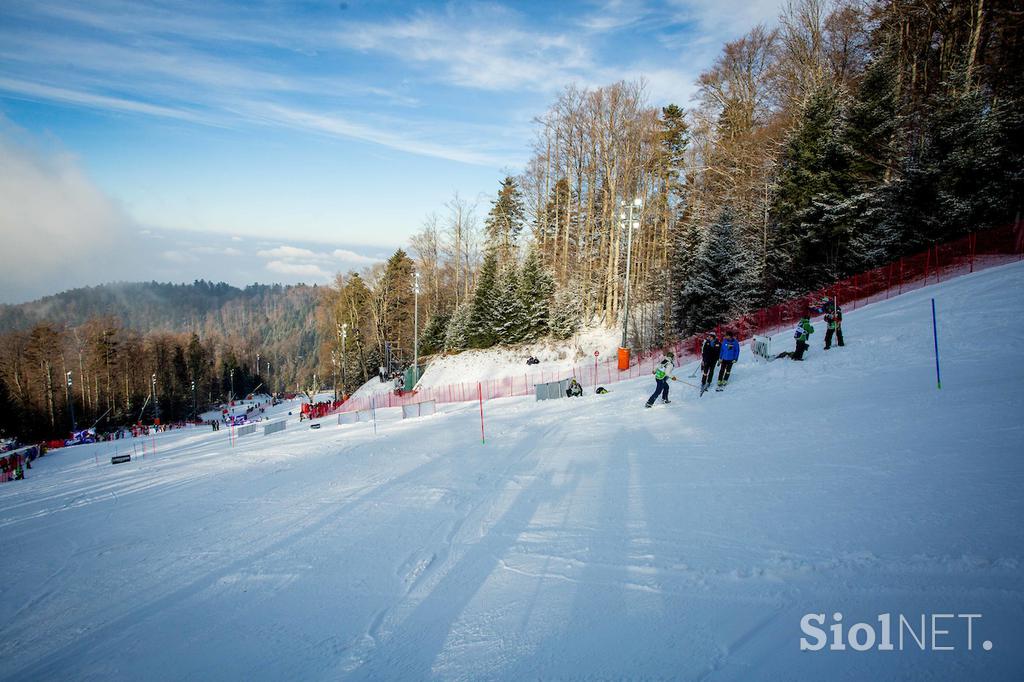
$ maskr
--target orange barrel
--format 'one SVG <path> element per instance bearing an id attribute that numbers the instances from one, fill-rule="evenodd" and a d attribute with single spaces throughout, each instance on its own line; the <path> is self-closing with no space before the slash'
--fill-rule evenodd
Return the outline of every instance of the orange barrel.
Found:
<path id="1" fill-rule="evenodd" d="M 630 357 L 630 349 L 626 348 L 618 348 L 618 370 L 624 371 L 629 369 Z"/>

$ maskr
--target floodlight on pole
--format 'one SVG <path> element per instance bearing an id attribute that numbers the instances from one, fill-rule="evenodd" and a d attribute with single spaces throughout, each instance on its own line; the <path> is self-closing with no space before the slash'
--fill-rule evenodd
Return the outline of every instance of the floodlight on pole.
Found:
<path id="1" fill-rule="evenodd" d="M 152 386 L 152 392 L 154 408 L 154 416 L 155 420 L 159 421 L 159 405 L 157 396 L 156 385 L 156 375 L 157 374 L 153 373 L 151 378 Z"/>
<path id="2" fill-rule="evenodd" d="M 72 372 L 67 370 L 66 375 L 66 397 L 72 423 L 72 432 L 77 431 L 77 424 L 74 411 L 73 398 L 73 387 Z"/>
<path id="3" fill-rule="evenodd" d="M 343 388 L 347 389 L 347 379 L 346 364 L 345 360 L 346 356 L 346 342 L 348 323 L 344 324 L 341 324 L 338 331 L 342 346 L 342 354 L 341 359 Z"/>
<path id="4" fill-rule="evenodd" d="M 631 253 L 631 248 L 633 231 L 640 228 L 639 214 L 642 207 L 642 200 L 638 196 L 627 208 L 625 200 L 619 204 L 624 209 L 620 213 L 620 220 L 625 226 L 627 230 L 627 253 L 624 304 L 623 326 L 621 344 L 620 348 L 626 348 L 629 315 L 630 293 Z"/>
<path id="5" fill-rule="evenodd" d="M 414 274 L 414 356 L 412 389 L 414 389 L 418 381 L 418 302 L 418 298 L 420 291 L 420 274 L 417 270 Z"/>

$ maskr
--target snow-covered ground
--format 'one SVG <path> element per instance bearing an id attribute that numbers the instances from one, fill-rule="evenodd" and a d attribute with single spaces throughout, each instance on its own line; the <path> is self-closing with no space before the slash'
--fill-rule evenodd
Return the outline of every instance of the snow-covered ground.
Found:
<path id="1" fill-rule="evenodd" d="M 604 358 L 614 358 L 620 338 L 618 330 L 601 327 L 588 327 L 567 341 L 548 341 L 531 344 L 524 344 L 515 348 L 496 348 L 483 351 L 469 350 L 458 354 L 440 357 L 434 360 L 423 374 L 417 388 L 422 389 L 444 386 L 450 384 L 470 384 L 508 377 L 520 378 L 527 375 L 536 380 L 528 383 L 540 382 L 542 376 L 549 380 L 566 372 L 585 359 L 592 361 L 595 350 Z M 536 365 L 526 365 L 526 360 L 533 355 L 541 362 Z"/>
<path id="2" fill-rule="evenodd" d="M 397 409 L 377 410 L 377 422 L 311 429 L 291 418 L 284 433 L 240 437 L 232 448 L 227 433 L 193 429 L 159 435 L 156 455 L 111 467 L 112 444 L 81 446 L 40 459 L 26 481 L 0 485 L 0 679 L 421 679 L 652 678 L 728 680 L 783 679 L 1018 679 L 1024 667 L 1024 365 L 1017 350 L 1024 339 L 1024 265 L 1011 265 L 925 289 L 847 314 L 847 347 L 823 352 L 820 328 L 805 362 L 754 363 L 746 346 L 727 390 L 698 398 L 694 387 L 672 383 L 672 404 L 643 410 L 652 380 L 621 381 L 609 395 L 536 403 L 525 397 L 486 402 L 486 444 L 482 444 L 477 404 L 443 405 L 438 415 L 403 422 Z M 896 648 L 900 613 L 918 629 L 933 614 L 981 614 L 981 618 L 938 618 L 935 644 L 956 650 L 923 652 L 904 630 L 904 651 L 800 651 L 801 617 L 840 612 L 845 627 L 893 613 Z M 930 296 L 937 299 L 944 387 L 935 389 Z M 967 650 L 966 622 L 972 623 L 972 650 Z"/>

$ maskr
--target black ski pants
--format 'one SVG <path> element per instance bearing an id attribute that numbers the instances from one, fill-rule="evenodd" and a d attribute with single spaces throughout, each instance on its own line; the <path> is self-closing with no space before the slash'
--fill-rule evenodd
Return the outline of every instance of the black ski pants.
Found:
<path id="1" fill-rule="evenodd" d="M 712 361 L 711 363 L 702 363 L 702 385 L 710 386 L 711 383 L 714 377 L 715 367 L 718 361 Z"/>
<path id="2" fill-rule="evenodd" d="M 669 390 L 668 379 L 667 377 L 662 379 L 656 379 L 656 388 L 654 392 L 647 401 L 647 404 L 653 405 L 660 394 L 663 400 L 668 400 Z"/>
<path id="3" fill-rule="evenodd" d="M 809 348 L 809 344 L 806 341 L 797 339 L 796 344 L 796 348 L 794 352 L 791 357 L 795 360 L 803 360 L 803 356 L 805 351 Z"/>
<path id="4" fill-rule="evenodd" d="M 728 381 L 734 361 L 732 360 L 724 360 L 720 362 L 720 367 L 718 379 L 720 383 Z"/>
<path id="5" fill-rule="evenodd" d="M 828 328 L 825 336 L 824 347 L 826 350 L 830 348 L 833 336 L 835 335 L 837 342 L 837 346 L 841 347 L 844 346 L 843 336 L 841 326 L 834 329 Z"/>

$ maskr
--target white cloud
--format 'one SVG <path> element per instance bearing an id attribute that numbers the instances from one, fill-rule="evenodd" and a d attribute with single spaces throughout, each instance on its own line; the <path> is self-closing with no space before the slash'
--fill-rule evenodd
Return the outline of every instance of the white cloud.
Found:
<path id="1" fill-rule="evenodd" d="M 318 252 L 305 248 L 288 245 L 281 245 L 274 248 L 258 250 L 256 256 L 278 262 L 293 262 L 297 261 L 321 263 L 327 265 L 340 261 L 350 264 L 361 264 L 368 265 L 376 262 L 380 259 L 369 257 L 348 249 L 335 249 L 330 252 Z"/>
<path id="2" fill-rule="evenodd" d="M 271 249 L 257 251 L 257 256 L 270 259 L 306 259 L 317 258 L 317 254 L 308 249 L 285 245 Z"/>
<path id="3" fill-rule="evenodd" d="M 341 261 L 352 264 L 364 264 L 369 265 L 379 261 L 379 259 L 362 255 L 350 250 L 344 249 L 335 249 L 331 255 L 335 258 Z"/>
<path id="4" fill-rule="evenodd" d="M 331 275 L 318 265 L 311 263 L 287 262 L 275 260 L 267 263 L 266 266 L 267 270 L 280 274 L 303 277 L 307 277 L 318 280 L 327 281 L 331 279 Z"/>
<path id="5" fill-rule="evenodd" d="M 27 139 L 27 135 L 0 119 L 0 239 L 7 257 L 0 268 L 0 286 L 5 300 L 12 301 L 71 286 L 94 282 L 96 269 L 102 266 L 107 277 L 114 276 L 121 252 L 133 238 L 130 220 L 113 201 L 100 191 L 80 168 L 76 159 L 65 151 L 16 142 L 14 138 Z"/>

